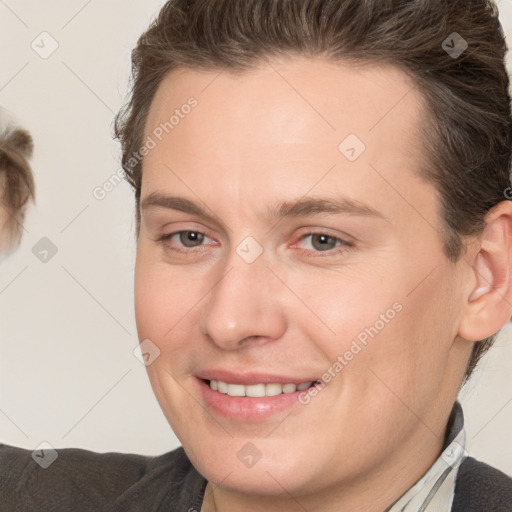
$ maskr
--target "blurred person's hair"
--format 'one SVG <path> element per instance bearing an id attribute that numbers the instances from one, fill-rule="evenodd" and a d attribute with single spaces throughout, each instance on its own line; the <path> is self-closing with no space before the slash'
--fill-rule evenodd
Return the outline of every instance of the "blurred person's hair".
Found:
<path id="1" fill-rule="evenodd" d="M 419 130 L 423 158 L 414 171 L 434 185 L 439 194 L 443 223 L 440 235 L 446 257 L 455 264 L 466 250 L 464 237 L 480 235 L 485 226 L 485 217 L 491 208 L 505 199 L 504 191 L 510 187 L 512 127 L 508 76 L 504 59 L 507 47 L 495 4 L 486 0 L 352 0 L 171 0 L 163 8 L 148 30 L 140 38 L 132 53 L 132 89 L 129 101 L 116 118 L 115 135 L 122 143 L 122 164 L 128 181 L 135 189 L 137 236 L 140 228 L 140 200 L 143 159 L 134 157 L 143 145 L 144 132 L 150 106 L 158 86 L 169 72 L 178 68 L 240 72 L 254 68 L 274 57 L 299 56 L 366 64 L 392 64 L 409 76 L 425 102 L 425 118 Z M 474 344 L 465 377 L 465 383 L 480 359 L 495 341 L 496 334 Z M 469 47 L 458 56 L 447 52 L 463 39 Z"/>
<path id="2" fill-rule="evenodd" d="M 25 217 L 27 205 L 30 199 L 35 200 L 35 183 L 29 162 L 33 149 L 33 143 L 32 138 L 28 132 L 20 128 L 9 126 L 0 131 L 0 255 L 9 254 L 19 247 L 23 232 L 23 224 Z"/>

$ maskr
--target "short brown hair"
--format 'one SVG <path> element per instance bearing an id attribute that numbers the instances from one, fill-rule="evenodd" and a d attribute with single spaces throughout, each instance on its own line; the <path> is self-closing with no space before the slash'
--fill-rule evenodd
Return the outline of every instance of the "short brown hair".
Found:
<path id="1" fill-rule="evenodd" d="M 2 213 L 6 220 L 0 224 L 0 252 L 8 253 L 17 248 L 21 242 L 23 226 L 27 204 L 30 199 L 35 200 L 35 185 L 30 165 L 28 161 L 32 154 L 33 148 L 32 138 L 27 131 L 17 128 L 8 127 L 0 133 L 0 192 Z"/>
<path id="2" fill-rule="evenodd" d="M 465 249 L 463 237 L 480 234 L 485 226 L 485 216 L 493 206 L 506 199 L 503 192 L 510 187 L 512 127 L 508 76 L 504 60 L 507 49 L 495 4 L 486 0 L 455 0 L 443 2 L 427 0 L 172 0 L 166 3 L 153 23 L 141 37 L 132 53 L 132 91 L 130 100 L 116 118 L 115 133 L 122 145 L 122 164 L 128 182 L 134 187 L 136 199 L 137 233 L 140 227 L 140 198 L 143 161 L 131 158 L 142 147 L 145 124 L 155 92 L 166 74 L 179 67 L 192 69 L 244 71 L 272 56 L 289 55 L 324 57 L 332 61 L 352 60 L 395 65 L 410 76 L 426 102 L 426 123 L 421 128 L 424 160 L 418 172 L 436 186 L 441 202 L 443 223 L 441 236 L 445 255 L 453 262 L 458 261 Z M 465 379 L 469 378 L 479 360 L 494 342 L 496 334 L 474 344 Z M 450 51 L 456 44 L 464 51 L 457 55 Z"/>

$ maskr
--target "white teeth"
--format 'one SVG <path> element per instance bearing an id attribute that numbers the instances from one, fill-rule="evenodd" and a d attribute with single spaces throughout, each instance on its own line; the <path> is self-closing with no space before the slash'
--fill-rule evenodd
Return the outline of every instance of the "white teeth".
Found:
<path id="1" fill-rule="evenodd" d="M 251 397 L 264 397 L 265 395 L 265 384 L 256 384 L 254 385 L 249 385 L 245 386 L 245 392 L 246 396 Z M 210 382 L 214 382 L 216 381 L 212 381 Z"/>
<path id="2" fill-rule="evenodd" d="M 291 383 L 282 385 L 278 383 L 246 385 L 238 384 L 230 384 L 222 381 L 210 380 L 210 388 L 215 391 L 235 397 L 241 397 L 245 396 L 250 397 L 276 396 L 283 393 L 292 393 L 296 391 L 300 391 L 310 387 L 313 382 L 305 382 L 298 385 Z"/>
<path id="3" fill-rule="evenodd" d="M 231 396 L 245 396 L 245 387 L 244 385 L 236 384 L 228 384 L 227 387 L 227 394 Z"/>
<path id="4" fill-rule="evenodd" d="M 296 391 L 297 386 L 294 384 L 286 384 L 284 385 L 283 386 L 283 393 L 291 393 Z"/>
<path id="5" fill-rule="evenodd" d="M 275 396 L 281 394 L 283 391 L 283 386 L 280 384 L 266 384 L 265 389 L 266 387 L 266 396 Z"/>

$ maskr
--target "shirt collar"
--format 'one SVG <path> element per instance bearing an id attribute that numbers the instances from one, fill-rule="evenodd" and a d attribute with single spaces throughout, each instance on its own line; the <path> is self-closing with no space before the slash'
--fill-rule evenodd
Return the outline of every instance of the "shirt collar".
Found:
<path id="1" fill-rule="evenodd" d="M 465 448 L 466 438 L 463 413 L 461 404 L 457 401 L 454 405 L 448 422 L 446 435 L 441 454 L 424 475 L 384 512 L 443 512 L 451 510 L 454 494 L 456 478 L 460 464 L 467 458 L 468 454 Z"/>

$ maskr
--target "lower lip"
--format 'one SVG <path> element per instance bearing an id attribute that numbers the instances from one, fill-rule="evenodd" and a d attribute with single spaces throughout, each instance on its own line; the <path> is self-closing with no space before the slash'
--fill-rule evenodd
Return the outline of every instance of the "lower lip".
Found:
<path id="1" fill-rule="evenodd" d="M 288 393 L 281 393 L 280 395 L 265 397 L 234 397 L 215 391 L 210 388 L 209 384 L 201 379 L 197 379 L 203 399 L 208 408 L 221 415 L 226 417 L 248 422 L 252 422 L 263 421 L 277 413 L 287 409 L 295 405 L 300 406 L 299 398 L 299 394 L 304 392 L 305 390 Z"/>

